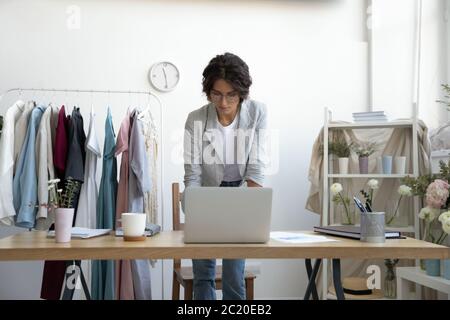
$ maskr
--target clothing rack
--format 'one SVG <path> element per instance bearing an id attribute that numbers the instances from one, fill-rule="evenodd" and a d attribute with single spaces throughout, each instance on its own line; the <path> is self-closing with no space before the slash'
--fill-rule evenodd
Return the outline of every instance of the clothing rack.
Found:
<path id="1" fill-rule="evenodd" d="M 151 97 L 156 99 L 158 103 L 159 119 L 159 126 L 158 139 L 161 146 L 163 139 L 163 113 L 162 115 L 163 108 L 162 103 L 159 97 L 155 94 L 150 91 L 122 90 L 100 90 L 72 89 L 66 89 L 44 88 L 12 88 L 5 91 L 0 94 L 0 103 L 6 95 L 14 92 L 18 92 L 20 97 L 23 91 L 38 92 L 52 92 L 75 93 L 90 93 L 91 95 L 100 93 L 101 94 L 107 94 L 109 99 L 109 94 L 126 94 L 147 95 L 149 99 Z M 160 146 L 159 159 L 159 175 L 161 180 L 159 193 L 160 191 L 161 204 L 160 202 L 161 214 L 161 231 L 164 227 L 164 208 L 163 183 L 163 153 Z M 164 267 L 162 267 L 162 284 L 161 282 L 162 287 L 161 292 L 163 300 L 164 298 Z"/>

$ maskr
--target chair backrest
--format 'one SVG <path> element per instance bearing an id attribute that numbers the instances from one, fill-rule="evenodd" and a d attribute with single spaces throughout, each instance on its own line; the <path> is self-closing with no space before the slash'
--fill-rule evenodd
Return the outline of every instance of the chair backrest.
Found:
<path id="1" fill-rule="evenodd" d="M 179 191 L 179 183 L 172 183 L 172 214 L 173 230 L 175 231 L 179 231 L 184 229 L 184 223 L 180 223 L 180 208 L 181 194 Z M 176 268 L 180 268 L 181 266 L 181 260 L 179 259 L 174 259 L 174 266 L 173 264 L 174 269 Z"/>

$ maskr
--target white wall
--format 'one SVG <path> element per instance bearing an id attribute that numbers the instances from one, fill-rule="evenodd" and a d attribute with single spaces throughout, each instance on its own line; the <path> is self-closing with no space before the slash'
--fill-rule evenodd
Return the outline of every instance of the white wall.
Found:
<path id="1" fill-rule="evenodd" d="M 160 95 L 164 105 L 164 138 L 162 152 L 164 163 L 164 227 L 170 230 L 170 183 L 183 180 L 182 164 L 171 160 L 188 112 L 203 105 L 205 100 L 201 93 L 201 72 L 213 55 L 229 51 L 238 54 L 248 63 L 254 80 L 250 96 L 268 104 L 271 128 L 278 129 L 280 138 L 279 171 L 268 179 L 268 185 L 274 187 L 272 230 L 309 229 L 319 221 L 317 215 L 304 211 L 305 201 L 309 186 L 307 176 L 312 144 L 323 122 L 323 108 L 327 106 L 334 109 L 336 119 L 350 119 L 351 112 L 367 110 L 367 44 L 364 40 L 365 8 L 362 1 L 91 1 L 6 1 L 0 2 L 0 37 L 2 44 L 0 55 L 0 91 L 15 87 L 28 87 L 148 90 L 147 70 L 155 61 L 168 60 L 175 62 L 181 70 L 181 82 L 174 92 Z M 261 274 L 256 281 L 256 298 L 297 298 L 303 295 L 307 282 L 303 261 L 261 260 Z M 0 299 L 13 298 L 38 298 L 42 264 L 38 262 L 0 263 Z M 40 95 L 28 95 L 38 100 L 79 103 L 85 116 L 90 111 L 91 98 L 80 95 Z M 124 97 L 120 98 L 110 97 L 116 132 L 129 104 L 144 103 L 143 99 Z M 81 30 L 66 29 L 66 7 L 73 4 L 81 7 Z M 93 102 L 97 111 L 97 129 L 103 142 L 103 125 L 108 97 L 95 95 Z M 171 296 L 171 262 L 166 261 L 164 271 L 164 298 Z M 154 286 L 162 287 L 161 269 L 157 269 Z M 4 113 L 9 104 L 15 97 L 0 102 L 0 113 Z M 155 297 L 161 297 L 161 289 L 157 289 Z"/>
<path id="2" fill-rule="evenodd" d="M 441 84 L 448 83 L 448 76 L 447 72 L 448 68 L 449 51 L 447 51 L 448 43 L 448 22 L 446 22 L 446 0 L 439 0 L 435 1 L 422 1 L 422 23 L 420 77 L 419 106 L 420 109 L 419 114 L 420 118 L 424 120 L 430 128 L 435 128 L 447 121 L 447 112 L 444 105 L 435 101 L 443 98 L 443 92 L 441 88 Z"/>
<path id="3" fill-rule="evenodd" d="M 390 0 L 372 0 L 372 36 L 373 42 L 372 57 L 373 65 L 372 69 L 373 83 L 373 110 L 385 110 L 391 119 L 412 117 L 412 101 L 414 90 L 413 82 L 414 74 L 414 55 L 415 49 L 414 45 L 415 33 L 415 5 L 416 1 L 406 0 L 388 1 Z"/>
<path id="4" fill-rule="evenodd" d="M 446 12 L 444 16 L 445 21 L 446 25 L 447 26 L 445 36 L 444 34 L 445 41 L 447 44 L 447 52 L 446 56 L 447 60 L 447 79 L 446 83 L 450 83 L 450 38 L 449 40 L 450 34 L 450 0 L 446 0 Z M 448 113 L 448 118 L 450 121 L 450 113 Z"/>

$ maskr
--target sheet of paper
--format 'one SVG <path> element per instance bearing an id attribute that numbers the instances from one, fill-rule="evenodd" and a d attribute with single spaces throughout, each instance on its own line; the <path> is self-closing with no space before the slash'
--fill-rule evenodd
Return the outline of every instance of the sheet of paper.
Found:
<path id="1" fill-rule="evenodd" d="M 112 230 L 110 229 L 93 229 L 78 227 L 73 227 L 71 232 L 71 236 L 74 238 L 83 238 L 83 239 L 95 237 L 108 234 Z M 54 237 L 55 236 L 55 232 L 56 231 L 52 230 L 48 232 L 48 236 L 50 237 Z"/>
<path id="2" fill-rule="evenodd" d="M 283 242 L 296 244 L 307 243 L 330 242 L 332 242 L 339 241 L 334 239 L 330 239 L 324 236 L 317 235 L 313 235 L 301 233 L 291 232 L 287 232 L 275 231 L 277 232 L 272 232 L 270 233 L 270 237 L 275 240 Z"/>

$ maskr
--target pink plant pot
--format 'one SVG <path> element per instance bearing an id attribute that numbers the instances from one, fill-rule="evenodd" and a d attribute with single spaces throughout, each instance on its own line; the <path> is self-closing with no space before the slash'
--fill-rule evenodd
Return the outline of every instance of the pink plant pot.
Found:
<path id="1" fill-rule="evenodd" d="M 70 242 L 71 238 L 71 233 L 74 214 L 74 208 L 57 208 L 55 214 L 55 239 L 57 243 L 63 243 Z"/>

